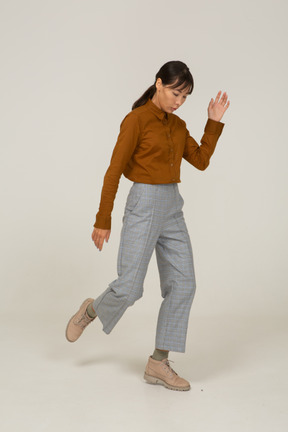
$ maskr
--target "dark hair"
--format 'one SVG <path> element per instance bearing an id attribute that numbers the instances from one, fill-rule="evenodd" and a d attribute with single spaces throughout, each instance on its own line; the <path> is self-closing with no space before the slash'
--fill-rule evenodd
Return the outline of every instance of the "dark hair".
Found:
<path id="1" fill-rule="evenodd" d="M 194 83 L 192 75 L 189 69 L 186 64 L 180 61 L 169 61 L 162 66 L 156 75 L 154 84 L 149 87 L 139 99 L 135 101 L 132 107 L 132 110 L 145 104 L 147 101 L 153 97 L 156 91 L 156 82 L 158 78 L 161 78 L 163 85 L 167 85 L 173 88 L 179 87 L 184 89 L 190 86 L 188 94 L 192 93 L 194 87 Z"/>

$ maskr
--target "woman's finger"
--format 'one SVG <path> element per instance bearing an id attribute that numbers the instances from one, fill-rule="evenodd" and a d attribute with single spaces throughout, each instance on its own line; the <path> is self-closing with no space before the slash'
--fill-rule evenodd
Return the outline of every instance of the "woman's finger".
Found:
<path id="1" fill-rule="evenodd" d="M 215 99 L 215 103 L 218 103 L 220 98 L 221 92 L 220 90 L 217 94 Z"/>
<path id="2" fill-rule="evenodd" d="M 230 101 L 228 101 L 225 107 L 225 110 L 227 110 L 230 104 Z"/>
<path id="3" fill-rule="evenodd" d="M 220 100 L 220 103 L 223 105 L 225 105 L 226 93 L 224 92 Z"/>
<path id="4" fill-rule="evenodd" d="M 95 242 L 94 242 L 96 247 L 99 249 L 101 245 L 101 236 L 98 235 L 100 234 L 96 235 Z"/>
<path id="5" fill-rule="evenodd" d="M 104 239 L 105 238 L 100 238 L 98 245 L 99 252 L 100 251 L 101 251 L 103 247 Z"/>

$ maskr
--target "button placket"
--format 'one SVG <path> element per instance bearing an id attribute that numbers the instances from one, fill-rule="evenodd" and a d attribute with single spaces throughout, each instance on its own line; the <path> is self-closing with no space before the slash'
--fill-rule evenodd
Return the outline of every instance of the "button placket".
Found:
<path id="1" fill-rule="evenodd" d="M 174 159 L 174 147 L 173 149 L 174 144 L 172 139 L 171 136 L 170 129 L 167 133 L 168 141 L 169 141 L 170 151 L 170 161 L 171 177 L 171 181 L 175 181 L 175 176 Z"/>

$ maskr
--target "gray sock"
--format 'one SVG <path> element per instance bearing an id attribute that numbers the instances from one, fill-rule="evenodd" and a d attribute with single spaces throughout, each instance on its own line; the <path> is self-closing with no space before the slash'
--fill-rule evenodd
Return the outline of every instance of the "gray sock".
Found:
<path id="1" fill-rule="evenodd" d="M 152 358 L 158 361 L 162 361 L 163 359 L 167 359 L 168 357 L 169 351 L 166 351 L 160 350 L 156 348 L 153 353 Z"/>
<path id="2" fill-rule="evenodd" d="M 95 312 L 94 308 L 93 310 L 93 302 L 89 304 L 86 310 L 87 313 L 90 318 L 94 318 L 98 315 Z"/>

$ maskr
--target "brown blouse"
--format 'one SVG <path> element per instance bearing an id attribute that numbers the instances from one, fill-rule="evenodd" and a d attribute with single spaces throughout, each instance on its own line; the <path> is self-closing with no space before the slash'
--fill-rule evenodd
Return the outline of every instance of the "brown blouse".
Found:
<path id="1" fill-rule="evenodd" d="M 180 165 L 183 158 L 195 167 L 201 170 L 206 170 L 224 125 L 223 123 L 208 119 L 205 127 L 204 134 L 201 140 L 201 146 L 191 137 L 184 121 L 174 114 L 164 112 L 149 99 L 146 104 L 133 110 L 127 114 L 121 122 L 119 134 L 112 155 L 110 163 L 104 178 L 99 209 L 94 227 L 105 229 L 111 229 L 111 215 L 115 198 L 118 188 L 120 178 L 123 172 L 125 177 L 134 182 L 153 184 L 174 183 L 180 182 Z"/>

